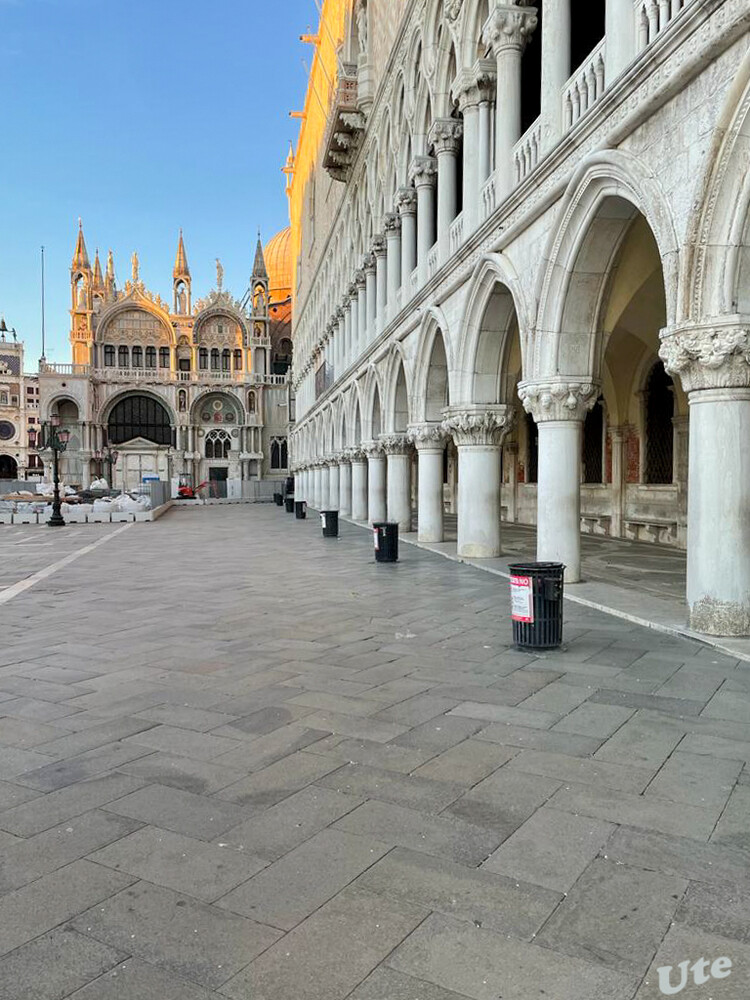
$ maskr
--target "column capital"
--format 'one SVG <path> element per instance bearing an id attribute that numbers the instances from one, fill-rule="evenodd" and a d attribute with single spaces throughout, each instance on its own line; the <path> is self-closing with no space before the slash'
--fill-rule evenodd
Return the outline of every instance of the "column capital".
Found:
<path id="1" fill-rule="evenodd" d="M 504 51 L 511 50 L 523 51 L 538 22 L 536 9 L 515 4 L 499 4 L 491 12 L 482 29 L 482 39 L 485 45 L 491 47 L 496 58 L 500 56 Z"/>
<path id="2" fill-rule="evenodd" d="M 364 268 L 356 270 L 354 284 L 357 290 L 358 295 L 361 291 L 366 285 L 366 277 Z"/>
<path id="3" fill-rule="evenodd" d="M 344 319 L 344 305 L 339 305 L 336 309 L 335 314 L 336 320 L 339 325 Z"/>
<path id="4" fill-rule="evenodd" d="M 396 194 L 395 202 L 397 210 L 402 218 L 405 216 L 416 216 L 417 212 L 417 197 L 416 190 L 411 187 L 403 187 L 398 190 Z"/>
<path id="5" fill-rule="evenodd" d="M 365 456 L 369 459 L 383 457 L 383 448 L 380 440 L 372 440 L 370 441 L 362 442 L 362 450 Z"/>
<path id="6" fill-rule="evenodd" d="M 376 267 L 375 253 L 371 252 L 364 256 L 362 263 L 362 268 L 366 276 L 375 273 Z"/>
<path id="7" fill-rule="evenodd" d="M 600 386 L 593 380 L 562 379 L 521 382 L 518 387 L 518 394 L 525 410 L 532 415 L 536 423 L 555 421 L 583 421 L 588 411 L 592 409 L 598 397 Z"/>
<path id="8" fill-rule="evenodd" d="M 669 327 L 660 332 L 661 343 L 659 353 L 669 374 L 678 375 L 684 389 L 688 393 L 705 389 L 750 388 L 750 317 L 734 315 L 708 319 L 700 323 Z"/>
<path id="9" fill-rule="evenodd" d="M 401 225 L 401 220 L 399 214 L 396 212 L 386 213 L 384 220 L 384 226 L 386 237 L 386 239 L 396 237 L 400 235 Z"/>
<path id="10" fill-rule="evenodd" d="M 436 184 L 437 171 L 437 162 L 434 156 L 415 156 L 411 163 L 409 170 L 409 178 L 414 181 L 416 187 L 433 186 Z"/>
<path id="11" fill-rule="evenodd" d="M 418 451 L 442 451 L 446 441 L 446 432 L 443 425 L 438 422 L 426 422 L 410 425 L 408 429 L 408 438 Z"/>
<path id="12" fill-rule="evenodd" d="M 472 68 L 461 70 L 451 84 L 451 95 L 457 101 L 459 109 L 463 112 L 468 108 L 475 107 L 481 103 L 495 100 L 497 79 L 496 60 L 478 59 Z"/>
<path id="13" fill-rule="evenodd" d="M 390 433 L 381 435 L 379 440 L 382 448 L 386 455 L 395 455 L 408 453 L 410 444 L 408 435 L 405 433 Z"/>
<path id="14" fill-rule="evenodd" d="M 463 124 L 460 120 L 452 118 L 438 118 L 433 121 L 428 134 L 428 142 L 433 145 L 438 156 L 445 153 L 456 155 L 460 147 L 460 140 L 463 134 Z"/>
<path id="15" fill-rule="evenodd" d="M 351 304 L 353 299 L 357 296 L 359 291 L 356 279 L 356 275 L 355 278 L 350 285 L 348 289 L 347 293 L 349 300 L 349 304 Z"/>
<path id="16" fill-rule="evenodd" d="M 385 237 L 381 234 L 376 234 L 372 240 L 371 246 L 372 252 L 376 258 L 384 258 L 387 254 L 387 247 Z"/>
<path id="17" fill-rule="evenodd" d="M 512 407 L 504 404 L 468 404 L 448 407 L 444 411 L 444 420 L 442 426 L 448 436 L 452 436 L 458 447 L 478 446 L 482 447 L 500 447 L 503 438 L 511 428 L 514 420 L 514 411 Z"/>
<path id="18" fill-rule="evenodd" d="M 348 461 L 353 464 L 366 462 L 367 456 L 363 448 L 355 446 L 347 449 Z"/>

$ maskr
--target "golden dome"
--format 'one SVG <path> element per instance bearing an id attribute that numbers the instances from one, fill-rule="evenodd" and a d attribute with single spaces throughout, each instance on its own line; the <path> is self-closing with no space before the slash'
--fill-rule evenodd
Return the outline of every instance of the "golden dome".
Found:
<path id="1" fill-rule="evenodd" d="M 288 227 L 277 234 L 269 241 L 264 250 L 265 263 L 269 278 L 269 290 L 271 299 L 276 300 L 284 299 L 291 294 L 292 280 L 291 239 L 291 228 Z"/>

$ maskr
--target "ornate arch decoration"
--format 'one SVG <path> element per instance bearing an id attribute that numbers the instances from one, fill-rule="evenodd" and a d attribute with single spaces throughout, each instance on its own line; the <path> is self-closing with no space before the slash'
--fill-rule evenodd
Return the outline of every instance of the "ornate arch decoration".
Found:
<path id="1" fill-rule="evenodd" d="M 151 398 L 160 404 L 166 410 L 172 426 L 176 426 L 177 422 L 176 415 L 172 406 L 165 395 L 152 388 L 145 386 L 139 386 L 136 388 L 130 387 L 122 389 L 111 396 L 101 405 L 95 421 L 104 425 L 108 423 L 112 410 L 124 399 L 130 396 L 145 396 Z"/>
<path id="2" fill-rule="evenodd" d="M 703 318 L 737 313 L 740 309 L 740 281 L 750 282 L 750 174 L 747 169 L 750 152 L 750 53 L 747 52 L 733 81 L 715 127 L 705 169 L 698 181 L 692 204 L 695 208 L 688 225 L 685 247 L 684 283 L 681 289 L 679 320 L 698 321 Z"/>
<path id="3" fill-rule="evenodd" d="M 239 326 L 241 342 L 233 346 L 242 347 L 249 343 L 250 331 L 245 317 L 239 304 L 232 299 L 227 293 L 219 293 L 215 300 L 203 306 L 202 302 L 198 303 L 199 311 L 196 316 L 193 328 L 193 343 L 197 345 L 202 343 L 202 331 L 211 321 L 226 318 Z M 227 301 L 219 301 L 223 298 Z"/>
<path id="4" fill-rule="evenodd" d="M 413 393 L 412 385 L 413 381 L 412 371 L 407 359 L 402 343 L 396 341 L 382 361 L 382 370 L 381 381 L 384 391 L 381 401 L 384 432 L 394 432 L 407 429 L 396 427 L 396 408 L 398 404 L 398 383 L 402 371 L 406 395 L 406 426 L 410 423 Z"/>
<path id="5" fill-rule="evenodd" d="M 155 319 L 169 345 L 174 347 L 176 343 L 176 334 L 169 317 L 167 310 L 159 300 L 149 298 L 136 287 L 125 298 L 119 299 L 103 309 L 99 316 L 96 332 L 96 343 L 103 343 L 110 328 L 120 317 L 131 312 L 142 312 L 150 315 Z M 140 337 L 140 342 L 145 344 L 145 340 Z"/>
<path id="6" fill-rule="evenodd" d="M 69 393 L 61 392 L 63 393 L 57 393 L 48 400 L 46 402 L 45 410 L 41 418 L 43 421 L 48 419 L 55 408 L 59 407 L 59 403 L 71 403 L 76 406 L 78 413 L 78 419 L 81 419 L 82 404 L 80 400 L 76 399 L 75 396 Z"/>
<path id="7" fill-rule="evenodd" d="M 196 395 L 190 407 L 190 416 L 191 420 L 195 421 L 200 409 L 204 402 L 208 397 L 218 397 L 227 399 L 239 411 L 239 420 L 237 426 L 242 425 L 247 422 L 247 417 L 246 408 L 242 400 L 239 395 L 225 389 L 218 389 L 215 387 L 208 387 L 199 391 Z M 259 412 L 260 394 L 260 386 L 252 387 L 256 393 L 256 412 Z"/>
<path id="8" fill-rule="evenodd" d="M 634 218 L 639 213 L 645 218 L 655 239 L 662 264 L 666 295 L 668 325 L 674 322 L 680 267 L 680 252 L 676 229 L 667 198 L 656 175 L 648 169 L 633 155 L 622 150 L 603 150 L 586 157 L 573 175 L 558 211 L 558 221 L 543 259 L 539 279 L 539 309 L 533 340 L 527 345 L 524 378 L 549 377 L 557 374 L 595 377 L 599 365 L 603 338 L 593 327 L 600 316 L 612 264 Z M 565 356 L 563 325 L 567 311 L 577 304 L 568 300 L 579 257 L 587 241 L 595 237 L 594 226 L 608 219 L 608 232 L 603 240 L 603 251 L 595 254 L 600 281 L 590 292 L 596 300 L 588 303 L 588 343 L 580 349 L 575 360 Z M 571 364 L 582 370 L 573 372 Z"/>
<path id="9" fill-rule="evenodd" d="M 438 338 L 442 340 L 447 363 L 448 398 L 453 399 L 456 378 L 453 339 L 449 334 L 448 324 L 442 309 L 432 305 L 423 317 L 418 336 L 417 348 L 414 363 L 412 406 L 414 423 L 427 421 L 427 400 L 430 365 Z"/>
<path id="10" fill-rule="evenodd" d="M 384 412 L 383 403 L 383 389 L 381 376 L 376 365 L 371 363 L 362 380 L 360 391 L 360 399 L 362 426 L 362 434 L 367 435 L 372 435 L 376 398 L 379 408 L 381 425 L 380 429 L 382 433 L 383 416 Z"/>
<path id="11" fill-rule="evenodd" d="M 517 322 L 522 355 L 525 360 L 525 348 L 534 319 L 531 305 L 519 276 L 509 258 L 503 253 L 491 253 L 484 256 L 478 263 L 469 284 L 459 328 L 460 333 L 451 364 L 454 375 L 452 386 L 458 402 L 501 402 L 504 392 L 500 381 L 507 373 L 502 371 L 502 363 L 506 357 L 513 323 Z M 497 330 L 493 330 L 496 342 L 488 345 L 489 336 L 485 328 L 485 318 L 491 303 L 496 313 Z M 482 359 L 489 345 L 493 357 L 492 362 Z"/>

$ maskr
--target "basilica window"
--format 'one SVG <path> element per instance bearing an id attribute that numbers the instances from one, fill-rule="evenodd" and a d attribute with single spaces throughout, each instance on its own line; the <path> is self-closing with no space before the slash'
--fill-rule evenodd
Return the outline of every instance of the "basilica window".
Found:
<path id="1" fill-rule="evenodd" d="M 170 351 L 169 347 L 161 347 L 159 350 L 159 368 L 170 368 Z"/>
<path id="2" fill-rule="evenodd" d="M 115 405 L 109 418 L 108 427 L 108 439 L 111 444 L 120 444 L 140 437 L 161 445 L 169 445 L 173 442 L 169 414 L 159 401 L 149 396 L 133 395 L 125 398 Z"/>
<path id="3" fill-rule="evenodd" d="M 105 345 L 104 350 L 104 365 L 107 367 L 115 367 L 115 347 L 112 345 Z"/>
<path id="4" fill-rule="evenodd" d="M 583 430 L 583 441 L 582 460 L 583 482 L 589 484 L 599 484 L 603 483 L 604 457 L 604 419 L 603 398 L 600 397 L 593 408 L 587 413 Z"/>
<path id="5" fill-rule="evenodd" d="M 7 392 L 3 392 L 1 393 L 0 394 L 0 405 L 7 405 L 8 403 L 8 394 Z"/>
<path id="6" fill-rule="evenodd" d="M 230 369 L 231 353 L 229 349 L 224 349 L 222 352 L 222 371 L 229 371 Z"/>
<path id="7" fill-rule="evenodd" d="M 118 347 L 118 366 L 121 368 L 129 368 L 129 350 L 127 346 L 122 346 L 122 345 Z"/>
<path id="8" fill-rule="evenodd" d="M 135 368 L 143 368 L 143 348 L 140 346 L 134 346 L 132 350 L 132 366 Z"/>
<path id="9" fill-rule="evenodd" d="M 238 349 L 234 351 L 234 367 L 236 371 L 243 371 L 243 356 L 242 351 Z"/>
<path id="10" fill-rule="evenodd" d="M 208 370 L 208 350 L 205 348 L 199 348 L 199 370 Z"/>
<path id="11" fill-rule="evenodd" d="M 273 438 L 271 444 L 271 469 L 274 470 L 286 469 L 288 460 L 288 447 L 286 438 Z"/>
<path id="12" fill-rule="evenodd" d="M 211 350 L 211 369 L 215 371 L 219 370 L 220 364 L 220 354 L 219 350 L 215 348 Z"/>
<path id="13" fill-rule="evenodd" d="M 206 435 L 205 454 L 206 458 L 211 459 L 221 459 L 225 460 L 229 458 L 231 447 L 231 438 L 228 432 L 216 430 L 212 430 Z"/>
<path id="14" fill-rule="evenodd" d="M 644 482 L 650 484 L 668 484 L 673 482 L 673 429 L 674 407 L 673 382 L 670 376 L 665 371 L 663 363 L 659 361 L 653 367 L 646 382 L 645 395 L 645 453 Z"/>
<path id="15" fill-rule="evenodd" d="M 150 346 L 145 349 L 145 368 L 155 369 L 157 366 L 157 360 L 156 347 Z"/>

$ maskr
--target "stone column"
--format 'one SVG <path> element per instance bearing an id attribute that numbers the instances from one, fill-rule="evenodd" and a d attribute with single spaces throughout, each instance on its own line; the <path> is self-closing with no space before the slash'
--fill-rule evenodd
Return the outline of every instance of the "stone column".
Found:
<path id="1" fill-rule="evenodd" d="M 469 404 L 446 408 L 443 428 L 455 441 L 458 451 L 458 556 L 481 558 L 498 557 L 501 553 L 501 456 L 502 440 L 512 424 L 513 410 L 508 405 Z"/>
<path id="2" fill-rule="evenodd" d="M 337 454 L 332 457 L 329 463 L 328 469 L 329 481 L 329 491 L 328 496 L 327 509 L 332 510 L 339 510 L 340 486 L 339 459 L 341 457 Z"/>
<path id="3" fill-rule="evenodd" d="M 435 119 L 431 127 L 428 140 L 434 147 L 437 159 L 437 198 L 438 202 L 437 223 L 438 240 L 446 249 L 450 227 L 457 215 L 457 159 L 460 148 L 460 141 L 463 134 L 463 125 L 461 121 L 451 118 Z"/>
<path id="4" fill-rule="evenodd" d="M 367 332 L 364 342 L 365 346 L 374 338 L 376 319 L 377 290 L 376 281 L 376 258 L 373 252 L 366 256 L 364 264 L 364 268 L 366 284 L 366 297 L 367 317 L 366 326 Z"/>
<path id="5" fill-rule="evenodd" d="M 461 71 L 452 84 L 452 93 L 463 116 L 464 139 L 463 146 L 463 209 L 465 237 L 474 231 L 480 218 L 480 204 L 482 188 L 489 174 L 489 154 L 490 124 L 487 115 L 480 115 L 480 107 L 483 103 L 487 109 L 490 96 L 490 83 L 493 94 L 496 87 L 495 64 L 487 60 L 478 60 L 473 69 Z"/>
<path id="6" fill-rule="evenodd" d="M 507 442 L 505 446 L 506 461 L 508 472 L 507 495 L 507 521 L 514 524 L 518 518 L 517 510 L 518 492 L 518 460 L 519 446 L 517 441 Z"/>
<path id="7" fill-rule="evenodd" d="M 562 89 L 570 76 L 573 68 L 570 63 L 571 27 L 571 0 L 544 0 L 544 25 L 542 35 L 542 70 L 541 93 L 542 135 L 542 147 L 545 152 L 553 147 L 563 134 Z M 631 17 L 634 10 L 631 5 Z"/>
<path id="8" fill-rule="evenodd" d="M 338 507 L 339 511 L 342 516 L 350 516 L 352 511 L 352 475 L 351 454 L 351 450 L 345 450 L 340 454 L 339 471 L 339 496 Z"/>
<path id="9" fill-rule="evenodd" d="M 398 523 L 400 533 L 411 532 L 411 453 L 407 434 L 397 433 L 382 435 L 380 439 L 387 460 L 387 516 L 389 521 Z"/>
<path id="10" fill-rule="evenodd" d="M 368 460 L 364 452 L 360 449 L 354 447 L 351 451 L 352 498 L 351 516 L 353 520 L 363 522 L 368 520 Z"/>
<path id="11" fill-rule="evenodd" d="M 435 186 L 437 170 L 435 157 L 419 156 L 413 160 L 410 170 L 410 178 L 414 183 L 417 194 L 417 259 L 422 282 L 427 277 L 427 257 L 435 241 Z"/>
<path id="12" fill-rule="evenodd" d="M 402 306 L 406 303 L 411 296 L 410 285 L 411 276 L 416 266 L 417 244 L 417 197 L 416 190 L 410 186 L 398 190 L 396 201 L 401 220 L 401 277 L 402 295 Z"/>
<path id="13" fill-rule="evenodd" d="M 342 370 L 346 370 L 350 366 L 351 362 L 352 353 L 351 349 L 352 345 L 352 318 L 351 297 L 348 291 L 344 297 L 342 304 L 344 317 L 343 318 L 344 333 L 343 344 L 343 363 Z"/>
<path id="14" fill-rule="evenodd" d="M 346 334 L 345 311 L 340 305 L 336 310 L 335 317 L 335 321 L 334 334 L 338 345 L 337 354 L 338 371 L 335 373 L 336 377 L 340 377 L 346 369 L 346 357 L 345 338 Z"/>
<path id="15" fill-rule="evenodd" d="M 386 520 L 386 461 L 380 441 L 371 441 L 362 445 L 367 456 L 368 466 L 368 519 L 370 524 Z"/>
<path id="16" fill-rule="evenodd" d="M 480 190 L 477 195 L 478 200 L 481 195 L 481 190 L 488 179 L 494 167 L 493 145 L 494 131 L 494 112 L 497 87 L 496 65 L 493 60 L 481 59 L 474 64 L 474 73 L 475 83 L 479 91 L 478 177 Z"/>
<path id="17" fill-rule="evenodd" d="M 409 427 L 409 436 L 418 453 L 418 541 L 427 543 L 442 542 L 444 538 L 444 508 L 443 493 L 445 433 L 441 425 L 436 423 L 423 423 Z"/>
<path id="18" fill-rule="evenodd" d="M 298 475 L 299 486 L 298 487 L 295 482 L 296 499 L 309 502 L 309 470 L 304 467 L 299 470 Z M 245 464 L 249 467 L 249 462 Z"/>
<path id="19" fill-rule="evenodd" d="M 357 326 L 358 332 L 357 344 L 355 346 L 355 359 L 359 357 L 364 351 L 367 341 L 367 296 L 365 271 L 362 269 L 357 271 L 355 280 L 357 289 L 358 322 Z"/>
<path id="20" fill-rule="evenodd" d="M 612 496 L 610 528 L 610 536 L 615 537 L 623 537 L 623 522 L 625 502 L 627 463 L 626 456 L 626 446 L 628 430 L 627 426 L 613 426 L 609 428 L 611 451 L 611 492 Z"/>
<path id="21" fill-rule="evenodd" d="M 511 4 L 499 4 L 491 13 L 484 27 L 482 36 L 485 45 L 491 46 L 497 65 L 496 162 L 497 189 L 496 194 L 498 203 L 509 194 L 514 185 L 513 150 L 521 135 L 521 59 L 528 39 L 537 25 L 536 8 L 527 8 Z"/>
<path id="22" fill-rule="evenodd" d="M 348 292 L 350 304 L 349 306 L 350 322 L 349 353 L 349 366 L 353 363 L 358 353 L 359 331 L 359 305 L 358 298 L 359 290 L 355 280 L 350 286 Z"/>
<path id="23" fill-rule="evenodd" d="M 387 213 L 384 223 L 387 248 L 387 300 L 389 313 L 392 317 L 397 312 L 397 293 L 401 283 L 401 222 L 397 213 Z"/>
<path id="24" fill-rule="evenodd" d="M 606 0 L 605 31 L 606 35 L 605 70 L 607 87 L 626 69 L 635 56 L 635 21 L 634 8 L 631 0 Z"/>
<path id="25" fill-rule="evenodd" d="M 385 236 L 378 235 L 373 238 L 372 246 L 376 267 L 376 331 L 382 330 L 385 326 L 386 303 L 387 297 L 387 252 Z M 371 333 L 371 337 L 375 334 L 375 329 Z"/>
<path id="26" fill-rule="evenodd" d="M 320 510 L 322 506 L 322 466 L 318 460 L 313 467 L 313 490 L 312 505 L 315 509 Z"/>
<path id="27" fill-rule="evenodd" d="M 690 628 L 714 635 L 750 635 L 750 401 L 750 325 L 744 317 L 726 316 L 696 324 L 662 330 L 660 354 L 670 375 L 678 375 L 689 398 L 688 510 L 687 545 L 687 598 Z"/>
<path id="28" fill-rule="evenodd" d="M 319 510 L 325 510 L 329 509 L 330 491 L 330 458 L 325 458 L 321 465 L 321 471 L 320 501 Z"/>
<path id="29" fill-rule="evenodd" d="M 338 326 L 336 322 L 330 322 L 326 328 L 326 334 L 331 345 L 331 349 L 334 372 L 334 380 L 338 378 L 342 372 L 340 344 L 340 339 L 338 330 Z"/>
<path id="30" fill-rule="evenodd" d="M 540 561 L 562 562 L 565 566 L 565 582 L 578 583 L 581 578 L 580 498 L 582 433 L 586 414 L 594 405 L 598 396 L 598 386 L 591 381 L 562 379 L 558 381 L 520 383 L 519 394 L 525 409 L 532 414 L 538 429 L 537 544 L 537 556 Z"/>

